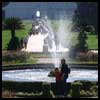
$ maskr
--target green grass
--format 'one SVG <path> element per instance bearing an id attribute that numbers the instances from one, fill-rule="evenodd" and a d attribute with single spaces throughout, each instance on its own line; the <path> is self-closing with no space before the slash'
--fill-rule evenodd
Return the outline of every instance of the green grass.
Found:
<path id="1" fill-rule="evenodd" d="M 87 35 L 88 39 L 87 40 L 88 48 L 93 49 L 98 49 L 98 36 L 96 35 Z"/>
<path id="2" fill-rule="evenodd" d="M 28 35 L 29 30 L 31 29 L 31 25 L 32 25 L 30 20 L 23 20 L 23 25 L 25 25 L 25 29 L 16 30 L 16 35 L 19 39 L 19 40 L 24 37 Z M 5 30 L 3 31 L 2 32 L 2 49 L 6 49 L 7 45 L 9 42 L 11 38 L 11 31 L 9 30 Z"/>
<path id="3" fill-rule="evenodd" d="M 98 49 L 98 35 L 92 34 L 87 34 L 87 40 L 86 41 L 89 49 Z M 72 34 L 71 35 L 71 45 L 74 46 L 76 46 L 74 45 L 78 43 L 78 38 L 77 40 L 78 33 L 74 33 Z"/>
<path id="4" fill-rule="evenodd" d="M 21 62 L 18 60 L 9 62 L 3 61 L 2 60 L 2 65 L 5 66 L 13 65 L 17 65 L 30 64 L 36 64 L 37 63 L 37 59 L 33 59 L 35 60 L 28 60 L 25 62 Z"/>
<path id="5" fill-rule="evenodd" d="M 9 42 L 11 38 L 11 35 L 10 30 L 6 30 L 2 32 L 2 49 L 6 49 L 7 45 Z M 16 35 L 19 39 L 20 41 L 21 38 L 26 36 L 27 34 L 27 30 L 23 29 L 19 30 L 16 30 Z"/>
<path id="6" fill-rule="evenodd" d="M 75 32 L 71 34 L 71 43 L 70 41 L 71 46 L 75 46 L 78 42 L 77 38 L 78 34 L 78 33 Z"/>
<path id="7" fill-rule="evenodd" d="M 25 25 L 25 29 L 16 30 L 16 35 L 19 39 L 19 40 L 23 37 L 27 36 L 28 33 L 32 26 L 32 21 L 30 20 L 23 20 L 23 24 Z M 87 44 L 89 49 L 98 49 L 98 36 L 94 34 L 88 34 L 87 37 L 88 35 Z M 10 30 L 4 30 L 6 31 L 2 31 L 2 49 L 6 49 L 7 45 L 9 42 L 11 38 L 11 35 Z M 77 36 L 79 35 L 76 33 L 72 33 L 71 36 L 71 45 L 73 46 L 78 43 Z M 53 27 L 53 30 L 56 30 L 59 24 L 59 22 L 58 22 L 55 20 L 51 22 L 51 26 Z"/>
<path id="8" fill-rule="evenodd" d="M 5 49 L 7 47 L 7 43 L 8 44 L 11 37 L 10 31 L 8 30 L 4 31 L 2 33 L 2 49 Z"/>

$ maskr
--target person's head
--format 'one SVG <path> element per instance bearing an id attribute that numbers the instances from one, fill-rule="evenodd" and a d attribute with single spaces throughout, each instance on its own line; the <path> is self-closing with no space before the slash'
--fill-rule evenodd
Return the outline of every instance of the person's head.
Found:
<path id="1" fill-rule="evenodd" d="M 65 62 L 65 59 L 61 59 L 61 64 L 65 64 L 66 60 Z"/>
<path id="2" fill-rule="evenodd" d="M 55 68 L 55 72 L 59 72 L 59 68 Z"/>

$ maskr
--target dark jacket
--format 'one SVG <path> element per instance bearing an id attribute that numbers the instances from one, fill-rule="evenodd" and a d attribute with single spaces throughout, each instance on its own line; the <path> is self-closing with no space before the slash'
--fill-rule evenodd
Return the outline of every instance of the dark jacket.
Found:
<path id="1" fill-rule="evenodd" d="M 61 73 L 67 75 L 70 73 L 70 69 L 69 69 L 67 64 L 62 64 L 61 67 Z"/>

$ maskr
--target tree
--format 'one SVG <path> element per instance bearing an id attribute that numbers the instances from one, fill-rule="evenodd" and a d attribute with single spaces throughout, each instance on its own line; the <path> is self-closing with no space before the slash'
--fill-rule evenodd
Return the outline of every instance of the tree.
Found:
<path id="1" fill-rule="evenodd" d="M 78 36 L 77 40 L 78 38 L 78 44 L 76 44 L 74 49 L 75 51 L 73 52 L 86 52 L 88 49 L 88 47 L 86 43 L 87 35 L 86 36 L 86 31 L 89 31 L 91 29 L 89 28 L 88 28 L 86 23 L 81 23 L 81 21 L 79 17 L 79 13 L 77 12 L 75 12 L 75 15 L 73 20 L 75 21 L 74 24 L 74 29 L 75 27 L 78 32 L 79 32 Z"/>
<path id="2" fill-rule="evenodd" d="M 82 52 L 86 52 L 88 49 L 87 42 L 86 44 L 87 37 L 86 33 L 83 28 L 79 33 L 78 38 L 79 42 L 78 43 L 75 47 L 76 51 Z"/>
<path id="3" fill-rule="evenodd" d="M 11 37 L 13 38 L 15 35 L 15 31 L 16 29 L 20 29 L 24 28 L 24 24 L 23 26 L 21 19 L 13 17 L 10 18 L 6 19 L 5 20 L 5 27 L 6 29 L 10 29 L 11 31 Z"/>
<path id="4" fill-rule="evenodd" d="M 92 2 L 78 2 L 77 5 L 77 11 L 76 9 L 75 14 L 73 18 L 73 27 L 74 27 L 73 29 L 77 30 L 79 32 L 78 39 L 79 41 L 77 45 L 75 46 L 75 50 L 77 51 L 84 52 L 88 50 L 88 48 L 86 43 L 87 35 L 86 37 L 86 32 L 93 32 L 95 27 L 95 32 L 98 33 L 98 3 L 96 2 L 90 3 Z"/>
<path id="5" fill-rule="evenodd" d="M 15 50 L 19 49 L 19 44 L 20 46 L 19 40 L 15 35 L 15 30 L 17 29 L 21 29 L 25 27 L 23 25 L 21 19 L 13 17 L 9 18 L 4 20 L 5 25 L 5 29 L 10 29 L 11 31 L 11 39 L 9 43 L 8 42 L 8 46 L 7 49 L 10 50 Z"/>
<path id="6" fill-rule="evenodd" d="M 7 50 L 18 50 L 20 47 L 20 43 L 18 37 L 14 36 L 13 39 L 12 37 L 7 46 Z"/>
<path id="7" fill-rule="evenodd" d="M 90 25 L 94 27 L 95 31 L 95 33 L 98 33 L 98 2 L 78 2 L 77 4 L 77 8 L 75 12 L 75 13 L 73 20 L 75 29 L 77 25 L 78 27 L 81 26 L 86 25 L 90 26 Z"/>

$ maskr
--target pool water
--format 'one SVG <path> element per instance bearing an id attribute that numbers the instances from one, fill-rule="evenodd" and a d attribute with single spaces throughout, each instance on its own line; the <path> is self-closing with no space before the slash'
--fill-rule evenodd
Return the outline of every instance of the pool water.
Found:
<path id="1" fill-rule="evenodd" d="M 55 77 L 48 77 L 48 75 L 50 72 L 50 70 L 48 69 L 27 69 L 23 70 L 16 70 L 6 71 L 2 71 L 2 80 L 17 81 L 22 82 L 20 81 L 27 82 L 55 82 Z M 68 82 L 72 82 L 76 80 L 83 80 L 94 81 L 98 81 L 98 70 L 79 69 L 71 69 L 71 73 L 69 75 L 68 79 L 66 81 Z"/>

